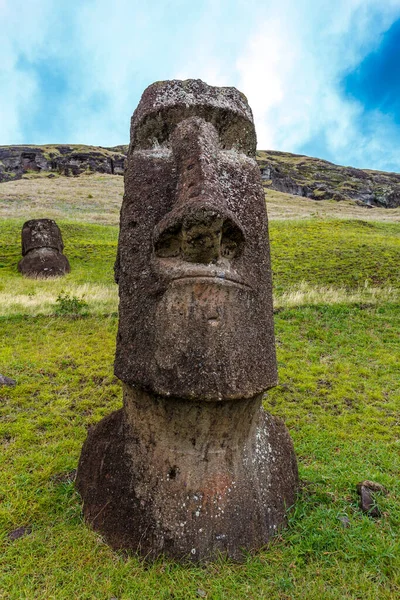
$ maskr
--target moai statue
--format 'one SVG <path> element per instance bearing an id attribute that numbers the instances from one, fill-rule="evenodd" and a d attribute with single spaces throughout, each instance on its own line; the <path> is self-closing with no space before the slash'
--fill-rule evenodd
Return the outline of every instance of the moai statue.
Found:
<path id="1" fill-rule="evenodd" d="M 18 270 L 24 275 L 30 277 L 41 277 L 43 278 L 61 276 L 70 272 L 70 266 L 68 260 L 63 254 L 64 247 L 60 230 L 55 221 L 48 219 L 33 219 L 24 223 L 22 230 L 22 253 L 23 257 L 18 264 Z"/>
<path id="2" fill-rule="evenodd" d="M 262 548 L 285 522 L 286 510 L 294 503 L 298 485 L 297 462 L 286 426 L 262 408 L 262 394 L 277 383 L 267 218 L 259 168 L 255 160 L 256 138 L 251 110 L 244 95 L 234 88 L 211 87 L 199 80 L 157 82 L 146 89 L 132 119 L 130 148 L 125 176 L 125 194 L 121 212 L 119 246 L 115 270 L 120 298 L 115 373 L 123 381 L 123 408 L 103 419 L 89 434 L 81 454 L 76 485 L 81 494 L 85 519 L 115 548 L 131 549 L 151 558 L 161 555 L 196 561 L 212 559 L 221 553 L 240 561 L 243 552 Z"/>

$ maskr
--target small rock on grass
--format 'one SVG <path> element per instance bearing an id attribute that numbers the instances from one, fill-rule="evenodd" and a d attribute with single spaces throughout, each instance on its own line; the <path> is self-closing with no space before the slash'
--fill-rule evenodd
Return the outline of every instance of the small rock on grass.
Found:
<path id="1" fill-rule="evenodd" d="M 373 496 L 373 492 L 380 492 L 386 495 L 388 492 L 384 486 L 376 482 L 365 480 L 357 484 L 357 491 L 360 496 L 360 507 L 362 511 L 372 517 L 377 518 L 381 516 L 381 513 Z"/>
<path id="2" fill-rule="evenodd" d="M 30 534 L 32 532 L 32 528 L 29 526 L 21 526 L 16 529 L 10 532 L 9 531 L 8 538 L 12 541 L 14 541 L 20 538 Z"/>
<path id="3" fill-rule="evenodd" d="M 13 387 L 16 385 L 16 381 L 13 379 L 6 376 L 4 376 L 0 374 L 0 386 L 6 386 Z"/>

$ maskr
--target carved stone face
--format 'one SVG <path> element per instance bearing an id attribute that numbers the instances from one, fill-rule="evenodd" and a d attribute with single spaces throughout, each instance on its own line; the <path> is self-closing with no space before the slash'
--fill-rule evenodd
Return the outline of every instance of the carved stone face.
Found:
<path id="1" fill-rule="evenodd" d="M 266 208 L 259 169 L 254 159 L 256 142 L 251 112 L 244 96 L 234 88 L 213 88 L 198 80 L 159 82 L 147 88 L 132 118 L 131 141 L 125 177 L 125 194 L 121 212 L 119 246 L 115 272 L 120 294 L 120 309 L 115 372 L 122 381 L 160 395 L 214 401 L 251 397 L 275 385 L 277 380 L 273 324 L 271 279 Z"/>
<path id="2" fill-rule="evenodd" d="M 64 247 L 59 227 L 52 219 L 34 219 L 24 223 L 22 230 L 22 255 L 24 256 L 31 250 L 42 248 L 51 248 L 61 253 L 63 252 Z"/>
<path id="3" fill-rule="evenodd" d="M 57 224 L 52 219 L 33 219 L 24 223 L 22 230 L 22 253 L 23 257 L 18 264 L 18 270 L 24 275 L 30 277 L 53 277 L 62 276 L 71 271 L 68 260 L 63 254 L 64 247 L 60 230 Z"/>

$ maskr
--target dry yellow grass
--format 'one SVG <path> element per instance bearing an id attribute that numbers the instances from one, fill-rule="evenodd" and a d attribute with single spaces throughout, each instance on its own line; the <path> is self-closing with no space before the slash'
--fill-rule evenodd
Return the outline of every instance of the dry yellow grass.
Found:
<path id="1" fill-rule="evenodd" d="M 353 304 L 357 303 L 368 304 L 375 304 L 385 302 L 397 302 L 400 298 L 400 291 L 390 286 L 378 287 L 371 287 L 366 285 L 350 291 L 343 288 L 338 288 L 323 286 L 316 286 L 303 282 L 282 294 L 274 297 L 274 308 L 285 308 L 306 305 L 312 305 Z"/>
<path id="2" fill-rule="evenodd" d="M 0 316 L 10 316 L 20 314 L 32 316 L 54 314 L 57 307 L 57 299 L 60 294 L 67 295 L 83 300 L 89 305 L 87 311 L 91 314 L 102 314 L 116 312 L 118 308 L 118 289 L 116 285 L 95 284 L 91 283 L 80 285 L 60 279 L 42 280 L 44 279 L 30 280 L 21 277 L 20 281 L 14 278 L 12 291 L 0 290 Z"/>
<path id="3" fill-rule="evenodd" d="M 89 174 L 76 177 L 57 176 L 50 178 L 46 175 L 32 174 L 16 181 L 1 183 L 0 188 L 0 218 L 16 218 L 27 219 L 48 217 L 46 218 L 75 220 L 93 223 L 117 224 L 119 220 L 119 214 L 123 193 L 123 177 L 115 175 Z"/>
<path id="4" fill-rule="evenodd" d="M 272 189 L 267 189 L 266 198 L 269 220 L 304 219 L 315 218 L 319 219 L 324 218 L 333 218 L 354 219 L 387 222 L 400 222 L 400 208 L 393 209 L 373 208 L 368 208 L 365 206 L 360 206 L 351 201 L 345 201 L 323 200 L 319 201 L 280 192 Z"/>
<path id="5" fill-rule="evenodd" d="M 57 299 L 61 293 L 86 301 L 88 305 L 87 312 L 96 315 L 114 313 L 118 308 L 118 287 L 114 284 L 97 284 L 89 283 L 81 285 L 61 279 L 44 280 L 40 279 L 32 280 L 23 278 L 19 280 L 13 279 L 13 291 L 0 290 L 0 316 L 10 316 L 20 314 L 32 316 L 55 314 L 57 306 Z M 351 304 L 358 303 L 375 304 L 385 302 L 397 302 L 400 298 L 400 291 L 390 286 L 382 287 L 375 287 L 363 286 L 351 291 L 341 288 L 322 286 L 313 286 L 304 282 L 281 294 L 274 296 L 274 307 L 278 309 L 305 305 L 332 304 Z"/>

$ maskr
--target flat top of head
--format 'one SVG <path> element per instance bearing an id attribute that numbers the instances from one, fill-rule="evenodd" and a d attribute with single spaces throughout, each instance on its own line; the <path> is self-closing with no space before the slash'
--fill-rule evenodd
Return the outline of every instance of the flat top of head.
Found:
<path id="1" fill-rule="evenodd" d="M 137 115 L 138 121 L 150 112 L 173 106 L 198 106 L 202 105 L 230 111 L 238 114 L 252 122 L 253 118 L 246 96 L 234 87 L 219 87 L 211 86 L 199 79 L 190 79 L 186 80 L 171 80 L 156 82 L 151 85 L 145 90 L 143 94 L 137 110 Z"/>
<path id="2" fill-rule="evenodd" d="M 64 247 L 60 230 L 55 221 L 51 219 L 44 218 L 42 219 L 32 219 L 25 222 L 23 226 L 21 234 L 22 238 L 22 254 L 25 255 L 29 251 L 36 248 L 53 248 L 62 253 Z"/>
<path id="3" fill-rule="evenodd" d="M 58 227 L 55 221 L 51 219 L 47 218 L 42 218 L 38 219 L 32 219 L 27 221 L 23 224 L 23 228 L 27 227 L 31 228 L 40 227 L 56 227 L 58 230 Z"/>

